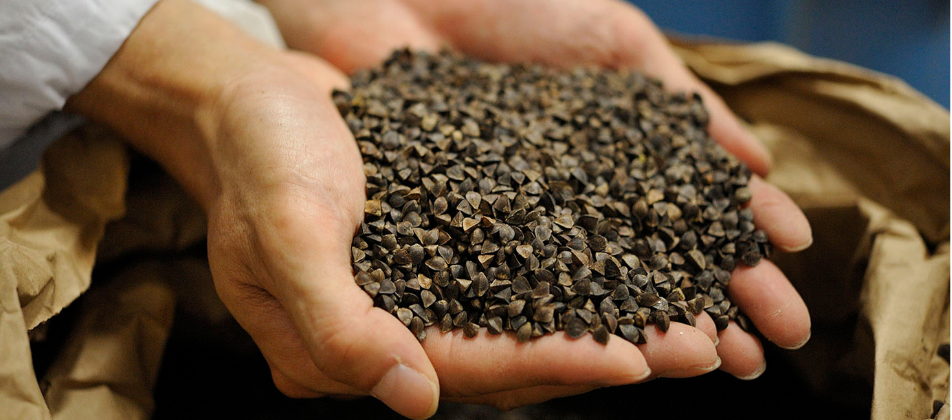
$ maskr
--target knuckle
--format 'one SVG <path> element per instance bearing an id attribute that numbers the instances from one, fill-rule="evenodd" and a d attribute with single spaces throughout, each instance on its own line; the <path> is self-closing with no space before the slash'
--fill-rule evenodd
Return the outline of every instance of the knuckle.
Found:
<path id="1" fill-rule="evenodd" d="M 519 402 L 515 396 L 507 394 L 498 397 L 490 404 L 496 408 L 505 411 L 509 411 L 520 407 L 526 405 L 520 402 Z"/>
<path id="2" fill-rule="evenodd" d="M 290 398 L 300 399 L 307 398 L 314 398 L 323 396 L 323 394 L 313 391 L 298 384 L 283 374 L 273 369 L 271 370 L 272 380 L 275 386 L 281 393 Z"/>
<path id="3" fill-rule="evenodd" d="M 373 346 L 374 340 L 367 340 L 355 335 L 348 327 L 348 323 L 343 320 L 326 319 L 319 332 L 319 340 L 312 352 L 312 357 L 317 367 L 333 379 L 347 383 L 351 383 L 359 388 L 367 390 L 375 384 L 378 378 L 372 378 L 365 372 L 361 374 L 364 383 L 354 383 L 354 376 L 340 377 L 342 370 L 349 371 L 365 364 L 360 362 L 371 349 L 367 346 Z"/>

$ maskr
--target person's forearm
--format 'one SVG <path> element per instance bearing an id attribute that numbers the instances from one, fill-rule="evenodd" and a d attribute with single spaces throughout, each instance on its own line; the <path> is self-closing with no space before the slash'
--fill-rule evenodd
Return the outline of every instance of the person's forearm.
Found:
<path id="1" fill-rule="evenodd" d="M 206 209 L 221 188 L 214 166 L 213 153 L 220 113 L 218 109 L 219 99 L 246 75 L 267 67 L 267 57 L 274 52 L 252 40 L 211 12 L 187 0 L 162 0 L 143 19 L 102 71 L 80 92 L 69 99 L 66 108 L 109 126 L 127 138 L 134 147 L 162 164 Z"/>

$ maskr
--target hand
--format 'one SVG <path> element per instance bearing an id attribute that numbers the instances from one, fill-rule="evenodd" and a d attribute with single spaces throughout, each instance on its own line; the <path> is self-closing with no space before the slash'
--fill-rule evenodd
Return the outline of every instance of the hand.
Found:
<path id="1" fill-rule="evenodd" d="M 347 80 L 322 61 L 299 54 L 276 51 L 255 43 L 215 16 L 186 0 L 162 0 L 144 19 L 102 72 L 81 92 L 69 99 L 67 107 L 122 132 L 133 146 L 160 162 L 205 209 L 209 222 L 208 254 L 216 288 L 224 303 L 261 349 L 279 389 L 290 396 L 374 395 L 404 416 L 427 417 L 435 411 L 439 395 L 503 406 L 645 379 L 649 372 L 640 350 L 618 339 L 603 347 L 592 340 L 568 340 L 562 333 L 522 345 L 509 338 L 484 336 L 464 340 L 459 333 L 443 335 L 435 332 L 423 347 L 395 317 L 372 306 L 372 300 L 355 284 L 350 264 L 350 243 L 362 213 L 365 194 L 361 162 L 354 140 L 330 100 L 329 89 Z M 667 339 L 649 331 L 652 348 L 663 354 L 653 360 L 658 367 L 666 357 L 672 367 L 711 370 L 716 359 L 709 337 L 676 325 Z M 710 351 L 693 351 L 706 345 Z"/>
<path id="2" fill-rule="evenodd" d="M 700 92 L 711 115 L 710 133 L 725 148 L 741 158 L 758 174 L 767 174 L 771 160 L 764 146 L 746 132 L 722 100 L 688 71 L 670 49 L 661 33 L 641 11 L 617 0 L 366 0 L 343 2 L 328 0 L 259 0 L 271 10 L 290 47 L 318 55 L 346 72 L 375 65 L 397 47 L 436 50 L 445 44 L 471 55 L 495 61 L 535 61 L 563 67 L 585 64 L 638 69 L 663 81 L 669 90 Z M 734 272 L 729 293 L 765 337 L 784 348 L 800 348 L 810 337 L 810 318 L 805 304 L 784 275 L 768 260 L 753 268 L 739 268 Z M 765 230 L 780 251 L 800 251 L 812 243 L 812 233 L 804 215 L 784 193 L 755 176 L 750 185 L 754 197 L 750 204 L 758 227 Z M 753 378 L 763 372 L 765 362 L 760 342 L 733 323 L 716 336 L 709 317 L 702 313 L 697 327 L 719 342 L 716 351 L 722 362 L 720 368 L 740 378 Z M 675 336 L 669 332 L 640 347 L 654 376 L 678 367 L 699 366 L 706 360 L 709 367 L 716 357 L 707 343 L 699 341 L 675 347 L 666 342 Z M 473 376 L 461 377 L 435 363 L 444 388 L 476 380 Z M 520 391 L 528 398 L 524 403 L 562 395 L 551 388 Z M 430 334 L 423 346 L 429 350 L 446 346 L 438 334 Z M 704 371 L 697 369 L 668 375 L 680 376 Z M 567 394 L 572 389 L 560 388 Z"/>

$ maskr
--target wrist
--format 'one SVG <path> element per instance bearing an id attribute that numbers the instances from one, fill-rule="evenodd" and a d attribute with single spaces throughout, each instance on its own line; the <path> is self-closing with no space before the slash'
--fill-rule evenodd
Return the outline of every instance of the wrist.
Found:
<path id="1" fill-rule="evenodd" d="M 187 0 L 162 0 L 146 15 L 105 67 L 84 89 L 69 99 L 65 108 L 111 127 L 124 136 L 134 148 L 159 162 L 206 210 L 222 190 L 215 156 L 220 134 L 221 101 L 231 87 L 266 67 L 278 52 L 257 43 L 211 12 Z"/>

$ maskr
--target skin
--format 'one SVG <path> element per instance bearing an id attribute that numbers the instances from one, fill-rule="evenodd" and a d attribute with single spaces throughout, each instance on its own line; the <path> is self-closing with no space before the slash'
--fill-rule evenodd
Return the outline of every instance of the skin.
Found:
<path id="1" fill-rule="evenodd" d="M 718 334 L 706 313 L 699 316 L 697 329 L 674 322 L 667 334 L 648 327 L 648 344 L 635 346 L 616 338 L 603 346 L 586 337 L 574 341 L 561 332 L 519 345 L 512 335 L 493 336 L 483 331 L 475 339 L 431 330 L 422 345 L 394 316 L 372 306 L 372 300 L 354 284 L 350 263 L 350 242 L 363 212 L 364 180 L 358 147 L 329 98 L 331 88 L 346 86 L 345 72 L 372 65 L 398 46 L 435 49 L 444 44 L 490 60 L 532 60 L 565 67 L 580 64 L 638 68 L 665 81 L 668 88 L 701 92 L 712 113 L 711 131 L 716 139 L 764 175 L 770 158 L 723 104 L 679 63 L 651 22 L 637 10 L 618 2 L 590 0 L 450 0 L 427 2 L 420 0 L 276 0 L 267 2 L 289 45 L 301 52 L 280 51 L 259 44 L 219 18 L 187 0 L 162 0 L 143 20 L 100 74 L 82 91 L 69 100 L 66 108 L 108 125 L 129 139 L 131 145 L 161 163 L 202 206 L 208 217 L 208 256 L 218 296 L 260 347 L 278 389 L 292 397 L 373 395 L 404 416 L 423 419 L 435 413 L 439 398 L 509 408 L 608 386 L 635 383 L 658 377 L 691 377 L 719 368 L 742 378 L 756 377 L 765 367 L 761 343 L 734 325 Z M 768 262 L 736 270 L 730 293 L 767 339 L 789 349 L 809 339 L 810 317 L 801 298 L 777 268 Z M 754 217 L 781 250 L 799 250 L 813 241 L 805 217 L 785 194 L 756 177 L 751 183 Z"/>

